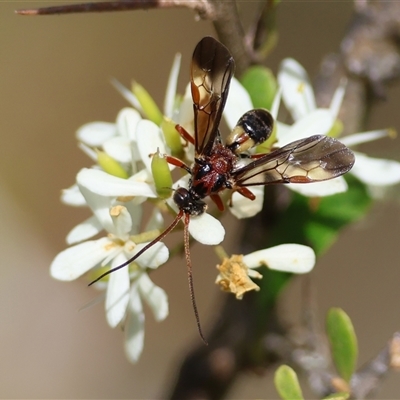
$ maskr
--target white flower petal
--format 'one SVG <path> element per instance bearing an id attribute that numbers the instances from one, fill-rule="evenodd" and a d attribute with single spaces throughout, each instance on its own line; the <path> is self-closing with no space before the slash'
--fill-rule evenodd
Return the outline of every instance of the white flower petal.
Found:
<path id="1" fill-rule="evenodd" d="M 137 362 L 142 352 L 144 344 L 144 325 L 145 319 L 139 294 L 137 289 L 137 285 L 132 284 L 127 318 L 125 326 L 125 349 L 127 357 L 132 363 Z"/>
<path id="2" fill-rule="evenodd" d="M 315 182 L 306 184 L 296 183 L 292 183 L 287 185 L 288 188 L 296 192 L 308 197 L 322 197 L 344 192 L 347 191 L 348 186 L 344 178 L 341 176 L 330 180 L 319 182 Z"/>
<path id="3" fill-rule="evenodd" d="M 357 152 L 354 152 L 356 159 L 354 166 L 350 172 L 363 182 L 370 185 L 381 186 L 392 185 L 400 182 L 400 163 L 396 161 L 384 159 L 373 158 Z"/>
<path id="4" fill-rule="evenodd" d="M 124 204 L 127 210 L 128 210 L 131 217 L 131 227 L 130 234 L 134 235 L 139 233 L 141 231 L 139 231 L 142 222 L 143 208 L 141 204 L 135 204 L 135 203 L 131 201 Z"/>
<path id="5" fill-rule="evenodd" d="M 199 216 L 195 216 L 190 218 L 189 227 L 189 231 L 192 237 L 199 242 L 206 245 L 216 245 L 222 242 L 224 238 L 225 234 L 225 230 L 222 224 L 215 218 L 209 214 L 205 213 Z"/>
<path id="6" fill-rule="evenodd" d="M 354 134 L 343 137 L 340 138 L 340 141 L 344 144 L 349 147 L 368 142 L 373 141 L 385 137 L 389 137 L 393 135 L 393 129 L 384 129 L 382 130 L 376 130 Z"/>
<path id="7" fill-rule="evenodd" d="M 316 257 L 314 252 L 310 247 L 297 244 L 285 244 L 277 246 L 271 248 L 258 251 L 244 256 L 242 261 L 250 268 L 256 268 L 264 264 L 270 269 L 295 273 L 306 273 L 312 270 L 315 264 Z"/>
<path id="8" fill-rule="evenodd" d="M 329 109 L 334 120 L 337 118 L 340 108 L 342 104 L 346 89 L 347 83 L 347 79 L 342 79 L 342 80 L 339 86 L 334 93 Z"/>
<path id="9" fill-rule="evenodd" d="M 278 143 L 281 137 L 281 143 L 286 142 L 284 139 L 290 135 L 291 135 L 291 126 L 283 123 L 276 120 L 275 123 L 275 124 L 277 131 L 277 141 Z"/>
<path id="10" fill-rule="evenodd" d="M 129 179 L 124 179 L 116 177 L 99 170 L 89 169 L 82 169 L 77 176 L 77 181 L 79 185 L 85 187 L 94 193 L 104 196 L 110 196 L 114 197 L 123 196 L 143 196 L 153 198 L 157 197 L 153 188 L 149 184 L 142 182 L 136 182 Z"/>
<path id="11" fill-rule="evenodd" d="M 117 245 L 115 242 L 111 242 L 111 244 L 114 250 L 109 252 L 109 253 L 105 259 L 101 262 L 100 266 L 103 267 L 109 267 L 110 263 L 112 263 L 113 259 L 119 255 L 122 252 L 123 248 L 119 243 Z M 106 286 L 105 284 L 104 289 Z"/>
<path id="12" fill-rule="evenodd" d="M 119 82 L 117 79 L 113 78 L 111 80 L 112 85 L 117 89 L 117 90 L 134 108 L 140 112 L 142 112 L 143 111 L 139 101 L 133 93 Z"/>
<path id="13" fill-rule="evenodd" d="M 278 74 L 278 81 L 282 89 L 282 94 L 285 105 L 292 115 L 293 119 L 297 120 L 305 116 L 310 112 L 316 109 L 315 99 L 312 87 L 309 80 L 307 73 L 299 63 L 293 59 L 287 57 L 281 64 Z"/>
<path id="14" fill-rule="evenodd" d="M 246 112 L 254 108 L 251 100 L 250 96 L 246 90 L 236 78 L 232 78 L 230 85 L 229 93 L 223 115 L 229 128 L 232 130 L 236 125 L 238 121 L 242 116 Z"/>
<path id="15" fill-rule="evenodd" d="M 108 140 L 104 142 L 103 146 L 103 150 L 111 157 L 117 161 L 121 163 L 127 163 L 131 162 L 132 158 L 131 144 L 128 138 L 120 136 L 118 136 Z"/>
<path id="16" fill-rule="evenodd" d="M 51 276 L 56 279 L 66 281 L 70 281 L 76 279 L 101 262 L 109 253 L 114 252 L 115 247 L 108 238 L 102 238 L 98 240 L 85 242 L 71 247 L 59 253 L 52 262 L 50 269 Z"/>
<path id="17" fill-rule="evenodd" d="M 110 216 L 111 198 L 106 196 L 103 196 L 93 192 L 80 183 L 78 179 L 78 186 L 88 205 L 89 206 L 99 222 L 106 231 L 110 233 L 114 233 L 114 225 Z M 90 171 L 94 171 L 96 170 L 87 170 Z M 103 171 L 95 171 L 97 172 L 101 172 Z M 79 172 L 77 177 L 79 177 Z"/>
<path id="18" fill-rule="evenodd" d="M 86 220 L 74 227 L 67 235 L 66 242 L 70 245 L 86 240 L 94 236 L 100 232 L 104 229 L 102 225 L 95 216 L 91 216 Z"/>
<path id="19" fill-rule="evenodd" d="M 153 208 L 152 214 L 147 223 L 145 227 L 145 231 L 148 231 L 157 229 L 161 229 L 164 225 L 164 220 L 163 216 L 161 212 L 158 208 Z"/>
<path id="20" fill-rule="evenodd" d="M 65 204 L 72 206 L 80 207 L 82 206 L 86 206 L 87 204 L 84 198 L 77 185 L 75 184 L 69 188 L 65 189 L 62 190 L 61 197 L 61 201 Z"/>
<path id="21" fill-rule="evenodd" d="M 237 218 L 239 219 L 252 217 L 261 211 L 263 206 L 264 192 L 264 186 L 254 186 L 248 189 L 257 197 L 253 201 L 243 196 L 237 192 L 234 192 L 232 196 L 232 207 L 229 207 L 230 212 Z"/>
<path id="22" fill-rule="evenodd" d="M 118 237 L 126 241 L 128 234 L 132 228 L 132 218 L 129 212 L 126 207 L 119 205 L 110 208 L 110 215 L 113 222 L 114 228 L 112 232 Z"/>
<path id="23" fill-rule="evenodd" d="M 138 288 L 141 295 L 148 305 L 152 310 L 156 321 L 162 321 L 168 316 L 169 312 L 168 298 L 166 292 L 161 288 L 154 284 L 149 277 L 147 273 L 143 273 L 138 280 Z"/>
<path id="24" fill-rule="evenodd" d="M 274 119 L 276 121 L 280 105 L 281 101 L 282 93 L 282 89 L 279 87 L 275 95 L 271 108 L 270 112 Z"/>
<path id="25" fill-rule="evenodd" d="M 161 242 L 156 243 L 134 261 L 144 268 L 150 268 L 155 269 L 166 262 L 169 256 L 169 251 L 165 244 Z M 134 251 L 129 253 L 130 257 L 131 257 L 137 253 L 149 243 L 149 242 L 139 244 L 135 247 Z"/>
<path id="26" fill-rule="evenodd" d="M 173 64 L 170 72 L 164 103 L 164 115 L 168 118 L 172 119 L 173 115 L 175 100 L 176 93 L 177 89 L 177 83 L 179 74 L 181 59 L 181 54 L 177 53 L 174 58 Z"/>
<path id="27" fill-rule="evenodd" d="M 142 160 L 146 167 L 149 172 L 151 172 L 151 163 L 152 159 L 151 155 L 155 153 L 159 150 L 162 154 L 166 154 L 166 148 L 163 135 L 161 130 L 156 124 L 149 120 L 142 120 L 138 123 L 137 130 L 137 143 L 139 152 Z"/>
<path id="28" fill-rule="evenodd" d="M 281 147 L 292 142 L 296 140 L 302 139 L 317 134 L 327 134 L 330 130 L 334 122 L 331 112 L 327 109 L 316 109 L 295 122 L 290 128 L 288 132 L 282 137 L 281 132 L 277 131 L 278 141 L 277 146 Z"/>
<path id="29" fill-rule="evenodd" d="M 96 150 L 93 149 L 95 148 L 90 147 L 85 144 L 81 142 L 78 142 L 78 148 L 84 152 L 88 157 L 96 163 L 98 162 L 98 154 Z"/>
<path id="30" fill-rule="evenodd" d="M 118 132 L 121 136 L 126 138 L 130 140 L 136 140 L 136 130 L 138 122 L 142 119 L 138 111 L 132 108 L 126 107 L 121 110 L 118 114 L 116 122 L 118 128 Z"/>
<path id="31" fill-rule="evenodd" d="M 186 87 L 184 96 L 180 105 L 179 109 L 174 114 L 172 119 L 178 123 L 186 129 L 189 133 L 193 133 L 193 124 L 194 118 L 193 105 L 193 101 L 191 93 L 191 87 L 189 83 Z"/>
<path id="32" fill-rule="evenodd" d="M 115 327 L 122 321 L 125 316 L 130 296 L 130 286 L 129 269 L 126 267 L 118 270 L 110 274 L 107 289 L 105 305 L 106 317 L 107 321 L 111 328 Z M 111 268 L 117 267 L 126 261 L 126 257 L 122 254 L 119 254 L 113 261 Z"/>
<path id="33" fill-rule="evenodd" d="M 84 125 L 77 130 L 76 135 L 77 139 L 82 142 L 88 146 L 93 147 L 98 147 L 102 145 L 105 141 L 116 135 L 117 129 L 115 123 L 101 122 L 92 122 Z"/>

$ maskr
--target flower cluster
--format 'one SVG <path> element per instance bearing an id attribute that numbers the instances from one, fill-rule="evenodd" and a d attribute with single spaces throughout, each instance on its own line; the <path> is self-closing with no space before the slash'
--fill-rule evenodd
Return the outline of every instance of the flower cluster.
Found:
<path id="1" fill-rule="evenodd" d="M 301 65 L 293 59 L 289 58 L 282 61 L 278 74 L 279 90 L 275 98 L 271 111 L 273 118 L 277 118 L 281 97 L 294 122 L 291 126 L 277 120 L 272 146 L 281 147 L 291 142 L 308 137 L 313 134 L 332 135 L 339 137 L 341 142 L 350 148 L 358 145 L 385 137 L 393 137 L 395 133 L 392 128 L 358 133 L 346 136 L 340 136 L 340 125 L 337 118 L 345 94 L 346 82 L 342 83 L 337 89 L 334 94 L 329 108 L 317 108 L 314 92 L 307 73 Z M 373 158 L 359 152 L 354 152 L 356 161 L 350 172 L 370 188 L 389 186 L 400 182 L 400 163 L 392 160 Z M 245 112 L 254 108 L 249 95 L 243 86 L 236 80 L 232 80 L 230 95 L 228 99 L 225 116 L 229 127 L 234 127 L 237 120 Z M 342 176 L 328 181 L 318 182 L 306 185 L 291 183 L 287 187 L 306 196 L 314 197 L 326 196 L 347 191 L 347 184 Z"/>
<path id="2" fill-rule="evenodd" d="M 77 174 L 76 184 L 62 193 L 62 201 L 68 205 L 89 207 L 93 215 L 74 228 L 67 236 L 68 248 L 57 255 L 51 266 L 51 275 L 58 280 L 70 281 L 86 274 L 91 281 L 104 272 L 126 263 L 164 230 L 164 213 L 173 215 L 179 211 L 170 194 L 173 190 L 188 185 L 189 177 L 185 176 L 170 184 L 157 183 L 161 174 L 153 161 L 169 154 L 183 159 L 190 164 L 194 159 L 193 146 L 181 139 L 174 126 L 178 123 L 189 132 L 193 132 L 193 110 L 189 87 L 181 98 L 176 93 L 180 62 L 179 54 L 174 61 L 167 87 L 164 110 L 160 111 L 146 91 L 135 82 L 131 91 L 114 81 L 116 87 L 132 106 L 120 110 L 115 123 L 95 122 L 82 126 L 77 133 L 80 148 L 94 161 L 93 167 L 83 169 Z M 143 349 L 144 339 L 144 315 L 142 301 L 148 304 L 158 322 L 168 317 L 168 297 L 164 290 L 150 281 L 149 272 L 166 263 L 169 257 L 168 248 L 160 241 L 152 246 L 126 267 L 118 270 L 95 284 L 97 288 L 106 290 L 105 303 L 106 318 L 111 327 L 123 326 L 126 337 L 125 346 L 128 358 L 133 362 L 137 361 Z M 317 133 L 329 134 L 336 119 L 344 91 L 344 85 L 339 87 L 329 109 L 316 108 L 313 92 L 305 71 L 293 60 L 285 60 L 278 75 L 281 90 L 276 97 L 272 113 L 276 118 L 281 95 L 295 122 L 290 126 L 277 122 L 276 145 L 281 147 L 291 141 Z M 309 247 L 292 244 L 287 244 L 245 255 L 226 259 L 219 267 L 217 282 L 222 289 L 233 293 L 240 299 L 246 291 L 259 289 L 249 278 L 259 278 L 260 274 L 253 269 L 265 265 L 272 269 L 306 274 L 315 265 L 315 254 Z M 357 155 L 357 163 L 352 173 L 369 184 L 393 183 L 400 181 L 400 164 L 392 161 L 371 159 L 364 155 Z M 216 245 L 223 241 L 225 230 L 219 220 L 207 212 L 197 217 L 190 217 L 189 231 L 192 237 L 204 245 Z M 244 112 L 253 108 L 249 96 L 237 80 L 233 80 L 225 114 L 229 126 L 233 127 Z M 246 218 L 254 215 L 262 209 L 264 187 L 251 187 L 256 199 L 252 201 L 234 192 L 232 198 L 233 206 L 228 209 L 238 218 Z M 288 185 L 293 189 L 310 196 L 322 196 L 347 190 L 343 177 L 333 181 L 307 185 Z M 350 136 L 342 139 L 348 146 L 387 135 L 387 131 L 379 131 Z M 143 221 L 145 204 L 152 206 L 150 219 Z M 383 180 L 377 175 L 384 170 L 387 180 Z M 103 232 L 105 236 L 98 239 L 92 239 Z M 173 167 L 168 165 L 168 175 Z M 373 173 L 369 168 L 373 163 Z"/>

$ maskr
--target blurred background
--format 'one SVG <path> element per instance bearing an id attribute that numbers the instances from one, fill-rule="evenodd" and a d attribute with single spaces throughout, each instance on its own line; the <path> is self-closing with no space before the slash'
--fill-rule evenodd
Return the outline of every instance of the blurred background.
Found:
<path id="1" fill-rule="evenodd" d="M 0 398 L 161 398 L 174 379 L 176 371 L 188 348 L 199 341 L 188 292 L 184 259 L 177 258 L 151 276 L 169 294 L 170 315 L 164 323 L 156 324 L 148 311 L 144 352 L 137 366 L 129 364 L 124 355 L 122 332 L 109 328 L 105 320 L 103 303 L 78 311 L 98 294 L 84 282 L 64 283 L 53 280 L 49 275 L 49 266 L 55 255 L 66 247 L 65 237 L 69 230 L 88 216 L 88 211 L 64 206 L 59 202 L 60 190 L 72 185 L 79 168 L 91 166 L 91 162 L 77 147 L 75 132 L 84 123 L 95 121 L 114 121 L 119 110 L 127 104 L 109 82 L 113 76 L 128 87 L 133 78 L 144 85 L 161 106 L 174 53 L 179 52 L 183 55 L 180 86 L 181 92 L 188 81 L 189 65 L 194 46 L 204 35 L 214 35 L 211 23 L 197 20 L 193 12 L 184 9 L 59 16 L 26 17 L 14 15 L 14 9 L 52 5 L 51 2 L 14 1 L 0 3 L 0 213 L 1 217 L 0 342 Z M 374 207 L 366 219 L 344 231 L 335 245 L 319 262 L 312 278 L 317 286 L 319 315 L 322 324 L 329 306 L 343 307 L 353 320 L 360 342 L 360 364 L 374 356 L 399 327 L 400 281 L 399 254 L 400 221 L 399 204 L 395 200 Z M 279 44 L 267 63 L 275 72 L 282 58 L 290 56 L 300 61 L 313 77 L 323 55 L 336 51 L 352 13 L 352 2 L 323 2 L 283 1 L 278 14 Z M 212 249 L 197 245 L 193 249 L 193 259 L 198 308 L 206 331 L 222 295 L 214 284 L 216 259 Z M 400 86 L 396 85 L 388 91 L 388 101 L 379 103 L 370 114 L 368 129 L 392 126 L 400 130 Z M 270 374 L 261 377 L 250 374 L 240 377 L 229 398 L 275 398 Z M 400 142 L 387 139 L 364 147 L 372 155 L 400 160 Z M 282 307 L 289 320 L 296 317 L 300 283 L 298 278 L 287 288 Z M 379 398 L 395 398 L 400 391 L 399 378 L 392 374 L 379 394 Z M 238 225 L 228 217 L 225 222 L 231 224 L 225 244 L 227 250 L 234 251 Z M 240 3 L 242 13 L 251 20 L 252 2 Z"/>

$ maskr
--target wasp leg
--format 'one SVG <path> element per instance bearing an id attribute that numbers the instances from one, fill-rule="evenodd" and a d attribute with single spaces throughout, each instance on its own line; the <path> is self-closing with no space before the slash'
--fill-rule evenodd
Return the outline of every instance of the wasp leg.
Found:
<path id="1" fill-rule="evenodd" d="M 257 159 L 265 156 L 265 153 L 255 153 L 257 154 L 253 154 L 248 157 L 252 159 Z"/>
<path id="2" fill-rule="evenodd" d="M 234 192 L 236 191 L 240 193 L 243 196 L 253 201 L 256 197 L 250 190 L 245 187 L 237 187 L 232 191 L 229 202 L 229 207 L 232 207 L 232 197 Z"/>
<path id="3" fill-rule="evenodd" d="M 210 197 L 212 200 L 216 205 L 219 211 L 224 211 L 224 206 L 222 201 L 219 195 L 217 194 L 211 194 Z"/>
<path id="4" fill-rule="evenodd" d="M 248 189 L 245 187 L 240 187 L 235 190 L 238 192 L 243 196 L 251 200 L 255 200 L 256 196 Z"/>
<path id="5" fill-rule="evenodd" d="M 175 127 L 175 128 L 183 139 L 186 141 L 186 145 L 189 143 L 195 145 L 195 140 L 193 136 L 188 132 L 186 131 L 187 130 L 180 125 L 178 123 Z"/>
<path id="6" fill-rule="evenodd" d="M 183 169 L 189 173 L 190 174 L 192 174 L 190 167 L 189 167 L 183 162 L 179 159 L 175 157 L 167 155 L 164 155 L 166 161 L 170 164 L 178 167 Z"/>

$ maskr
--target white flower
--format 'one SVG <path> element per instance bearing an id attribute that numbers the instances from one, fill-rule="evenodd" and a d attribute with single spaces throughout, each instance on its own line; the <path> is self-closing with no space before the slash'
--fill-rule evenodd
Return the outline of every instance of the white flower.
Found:
<path id="1" fill-rule="evenodd" d="M 311 125 L 317 134 L 328 134 L 336 120 L 345 92 L 345 84 L 341 85 L 335 92 L 329 109 L 322 109 L 316 108 L 315 96 L 307 74 L 303 67 L 293 59 L 284 59 L 277 77 L 282 89 L 282 95 L 285 105 L 290 112 L 295 122 L 284 135 L 284 140 L 297 140 L 301 135 L 310 136 L 303 129 Z M 368 156 L 354 151 L 356 161 L 350 173 L 367 185 L 380 186 L 392 185 L 400 181 L 400 163 L 396 161 L 368 157 Z M 388 136 L 392 136 L 392 130 L 386 129 L 360 133 L 339 138 L 341 142 L 349 147 Z M 278 141 L 278 145 L 286 144 L 286 141 Z M 296 130 L 296 134 L 292 133 Z"/>
<path id="2" fill-rule="evenodd" d="M 261 279 L 262 275 L 254 269 L 263 266 L 273 270 L 302 274 L 310 272 L 314 267 L 316 259 L 315 253 L 310 247 L 296 244 L 283 244 L 274 247 L 257 251 L 244 256 L 238 255 L 234 255 L 229 259 L 225 258 L 222 264 L 216 267 L 220 272 L 215 282 L 220 286 L 222 290 L 230 292 L 236 295 L 236 298 L 241 299 L 245 292 L 253 290 L 259 291 L 259 287 L 250 278 Z"/>
<path id="3" fill-rule="evenodd" d="M 142 206 L 129 202 L 124 205 L 113 202 L 110 197 L 97 195 L 82 185 L 78 175 L 78 186 L 87 203 L 92 210 L 94 215 L 73 229 L 68 236 L 68 242 L 74 245 L 58 254 L 51 264 L 51 275 L 58 280 L 70 281 L 76 279 L 90 270 L 95 268 L 107 266 L 114 268 L 124 263 L 142 249 L 148 242 L 137 244 L 132 240 L 132 235 L 138 234 L 142 213 Z M 124 322 L 127 337 L 126 346 L 129 360 L 136 361 L 139 357 L 143 348 L 144 330 L 144 316 L 141 304 L 141 298 L 145 300 L 152 309 L 157 320 L 163 320 L 168 314 L 168 304 L 167 297 L 164 291 L 152 283 L 146 272 L 147 268 L 155 269 L 167 261 L 169 256 L 168 249 L 163 243 L 159 242 L 140 255 L 132 266 L 122 268 L 110 274 L 107 289 L 105 305 L 107 321 L 112 328 Z M 87 240 L 104 230 L 109 234 L 97 240 Z M 92 170 L 86 170 L 90 172 L 103 172 Z M 153 225 L 157 218 L 152 218 Z"/>
<path id="4" fill-rule="evenodd" d="M 128 166 L 133 161 L 138 161 L 138 153 L 135 145 L 136 139 L 136 129 L 138 124 L 142 119 L 138 111 L 132 108 L 123 108 L 118 114 L 117 118 L 115 123 L 101 122 L 100 121 L 88 123 L 79 128 L 76 134 L 77 138 L 80 143 L 80 147 L 95 161 L 97 161 L 97 156 L 95 152 L 89 150 L 94 148 L 96 149 L 100 148 L 117 161 L 123 165 Z"/>
<path id="5" fill-rule="evenodd" d="M 135 110 L 131 108 L 124 108 L 118 114 L 116 123 L 100 122 L 99 121 L 86 124 L 79 128 L 76 135 L 79 142 L 79 146 L 96 164 L 99 160 L 99 155 L 98 150 L 102 150 L 110 157 L 110 161 L 118 164 L 122 172 L 125 177 L 137 173 L 141 162 L 137 148 L 136 139 L 136 130 L 141 119 L 140 114 Z M 61 200 L 65 204 L 73 206 L 85 206 L 86 203 L 76 184 L 62 191 Z M 100 166 L 94 165 L 93 170 L 101 171 Z"/>
<path id="6" fill-rule="evenodd" d="M 79 146 L 93 161 L 98 162 L 98 150 L 100 149 L 117 162 L 126 170 L 127 176 L 136 175 L 140 179 L 151 184 L 152 180 L 150 168 L 151 159 L 148 154 L 157 150 L 151 143 L 156 135 L 158 149 L 162 153 L 166 153 L 165 142 L 161 131 L 149 125 L 150 121 L 142 119 L 143 110 L 139 101 L 134 94 L 114 79 L 112 82 L 119 92 L 132 104 L 134 108 L 125 107 L 119 112 L 115 123 L 99 121 L 88 123 L 79 128 L 76 135 L 79 142 Z M 182 100 L 180 110 L 176 106 L 176 89 L 181 57 L 177 53 L 172 67 L 166 93 L 164 111 L 167 118 L 175 119 L 177 123 L 187 126 L 193 123 L 193 109 L 187 106 L 187 96 Z M 86 206 L 85 201 L 77 186 L 73 184 L 71 188 L 63 190 L 61 198 L 63 203 L 74 206 Z M 137 136 L 148 139 L 141 141 L 141 151 L 138 150 Z M 147 176 L 142 170 L 144 162 L 148 172 Z M 100 169 L 97 165 L 93 169 Z M 146 154 L 146 150 L 151 149 Z"/>

